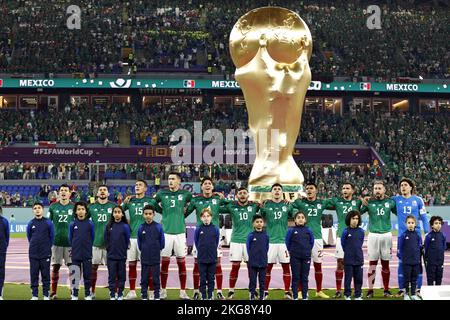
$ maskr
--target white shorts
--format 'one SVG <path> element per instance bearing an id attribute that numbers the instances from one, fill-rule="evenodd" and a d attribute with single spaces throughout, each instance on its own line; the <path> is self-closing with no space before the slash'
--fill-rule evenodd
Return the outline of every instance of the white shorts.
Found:
<path id="1" fill-rule="evenodd" d="M 315 239 L 312 251 L 312 258 L 313 262 L 318 263 L 322 263 L 323 251 L 323 240 L 321 239 Z"/>
<path id="2" fill-rule="evenodd" d="M 63 261 L 64 259 L 65 265 L 67 265 L 72 263 L 71 256 L 71 247 L 52 246 L 51 266 L 52 265 L 58 264 L 59 265 L 63 265 Z"/>
<path id="3" fill-rule="evenodd" d="M 164 233 L 165 239 L 165 246 L 163 250 L 161 252 L 161 256 L 164 257 L 171 257 L 172 255 L 172 251 L 174 251 L 176 257 L 185 257 L 187 254 L 186 238 L 186 234 L 185 233 L 179 234 L 168 234 Z"/>
<path id="4" fill-rule="evenodd" d="M 101 248 L 93 246 L 95 247 L 93 247 L 92 256 L 93 254 L 92 264 L 97 265 L 106 265 L 107 253 L 106 249 Z"/>
<path id="5" fill-rule="evenodd" d="M 288 263 L 290 262 L 290 258 L 289 253 L 285 244 L 281 243 L 282 244 L 269 244 L 268 259 L 268 264 L 284 263 Z"/>
<path id="6" fill-rule="evenodd" d="M 230 245 L 230 261 L 238 262 L 245 261 L 243 262 L 248 262 L 248 254 L 247 250 L 246 243 L 237 243 L 231 242 Z"/>
<path id="7" fill-rule="evenodd" d="M 342 238 L 338 237 L 336 239 L 336 246 L 335 257 L 338 259 L 343 259 L 344 257 L 344 252 L 341 243 L 341 239 Z"/>
<path id="8" fill-rule="evenodd" d="M 130 247 L 127 251 L 127 261 L 139 261 L 140 259 L 140 253 L 137 242 L 137 239 L 131 238 L 130 241 Z"/>
<path id="9" fill-rule="evenodd" d="M 217 257 L 220 258 L 222 257 L 222 249 L 220 244 L 219 242 L 217 253 Z M 197 249 L 195 245 L 195 242 L 193 245 L 192 254 L 195 259 L 197 258 Z"/>
<path id="10" fill-rule="evenodd" d="M 390 260 L 392 252 L 392 236 L 391 232 L 387 232 L 389 233 L 384 233 L 380 234 L 376 233 L 368 233 L 368 240 L 367 244 L 368 248 L 368 255 L 369 261 L 376 261 L 380 259 L 383 260 Z"/>

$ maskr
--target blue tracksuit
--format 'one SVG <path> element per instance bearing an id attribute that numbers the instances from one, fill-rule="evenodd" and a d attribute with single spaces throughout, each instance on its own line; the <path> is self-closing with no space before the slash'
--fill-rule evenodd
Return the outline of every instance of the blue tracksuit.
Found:
<path id="1" fill-rule="evenodd" d="M 212 299 L 215 283 L 215 273 L 217 261 L 217 250 L 220 239 L 220 232 L 217 226 L 211 224 L 208 225 L 202 224 L 196 227 L 194 239 L 197 250 L 197 260 L 199 265 L 200 277 L 200 286 L 199 288 L 202 295 L 202 299 Z M 206 296 L 206 287 L 208 287 L 208 293 Z"/>
<path id="2" fill-rule="evenodd" d="M 85 296 L 89 296 L 91 288 L 92 253 L 92 250 L 95 233 L 94 225 L 92 221 L 86 218 L 83 220 L 75 219 L 69 226 L 69 241 L 72 249 L 71 253 L 72 263 L 70 267 L 71 273 L 71 283 L 73 291 L 73 295 L 77 297 L 79 288 L 79 282 L 81 275 L 81 267 L 82 269 L 85 292 Z"/>
<path id="3" fill-rule="evenodd" d="M 161 251 L 165 246 L 165 239 L 163 230 L 161 224 L 154 221 L 151 224 L 143 223 L 138 230 L 137 241 L 138 247 L 141 253 L 141 294 L 142 298 L 147 299 L 148 297 L 148 288 L 150 271 L 152 275 L 154 290 L 154 299 L 160 299 L 160 269 Z"/>
<path id="4" fill-rule="evenodd" d="M 9 228 L 9 223 L 7 219 L 1 216 L 0 217 L 0 297 L 2 296 L 5 276 L 5 270 L 6 256 L 7 248 L 9 244 L 10 232 Z"/>
<path id="5" fill-rule="evenodd" d="M 117 281 L 117 291 L 118 297 L 122 297 L 126 279 L 126 267 L 127 251 L 130 245 L 130 228 L 128 224 L 123 222 L 115 222 L 110 226 L 106 226 L 104 236 L 107 253 L 108 280 L 111 299 L 115 297 L 116 289 L 116 279 Z"/>
<path id="6" fill-rule="evenodd" d="M 351 296 L 351 283 L 353 278 L 355 290 L 355 298 L 361 297 L 362 291 L 361 291 L 363 280 L 363 271 L 364 259 L 362 247 L 364 242 L 364 231 L 361 227 L 353 228 L 347 227 L 343 232 L 341 236 L 341 243 L 344 253 L 344 269 L 345 275 L 344 294 L 347 298 Z"/>
<path id="7" fill-rule="evenodd" d="M 422 242 L 421 236 L 418 234 L 416 230 L 411 231 L 407 230 L 400 236 L 398 246 L 399 250 L 398 254 L 403 263 L 403 271 L 405 287 L 405 294 L 409 294 L 409 287 L 411 284 L 411 294 L 415 296 L 417 281 L 417 279 L 420 269 L 421 250 Z"/>
<path id="8" fill-rule="evenodd" d="M 398 225 L 398 244 L 399 242 L 399 237 L 407 230 L 406 223 L 406 219 L 408 215 L 413 215 L 416 219 L 416 221 L 422 221 L 424 228 L 425 234 L 429 232 L 429 225 L 425 205 L 422 198 L 413 194 L 410 198 L 406 198 L 400 195 L 391 197 L 396 202 L 396 206 Z M 403 278 L 404 280 L 403 272 L 402 261 L 403 260 L 399 259 L 398 270 L 398 277 L 399 289 L 403 290 L 404 288 Z M 421 265 L 420 267 L 417 283 L 418 289 L 420 289 L 422 285 L 422 281 L 423 275 Z M 421 228 L 419 222 L 416 227 L 416 232 L 421 235 Z"/>
<path id="9" fill-rule="evenodd" d="M 424 243 L 425 251 L 425 260 L 427 276 L 427 285 L 441 285 L 442 281 L 444 265 L 444 256 L 446 248 L 446 236 L 441 232 L 432 231 L 426 235 Z"/>
<path id="10" fill-rule="evenodd" d="M 314 243 L 314 238 L 313 234 L 309 228 L 305 226 L 294 226 L 289 229 L 285 238 L 285 243 L 290 255 L 290 261 L 292 273 L 292 290 L 294 299 L 298 299 L 298 284 L 301 280 L 302 290 L 302 295 L 303 299 L 307 299 L 308 287 L 308 280 L 310 268 L 311 257 L 311 253 Z"/>
<path id="11" fill-rule="evenodd" d="M 260 296 L 259 294 L 260 300 L 264 300 L 264 293 L 266 270 L 268 262 L 269 238 L 265 230 L 259 232 L 255 230 L 249 234 L 247 238 L 246 245 L 247 250 L 249 259 L 248 258 L 249 277 L 250 275 L 249 288 L 252 301 L 255 296 L 256 289 L 257 279 L 259 280 Z"/>
<path id="12" fill-rule="evenodd" d="M 39 273 L 41 273 L 43 288 L 43 295 L 49 297 L 50 281 L 50 266 L 51 250 L 55 235 L 53 223 L 49 219 L 45 218 L 38 219 L 34 218 L 27 224 L 27 238 L 29 242 L 30 279 L 32 292 L 33 296 L 38 297 Z"/>

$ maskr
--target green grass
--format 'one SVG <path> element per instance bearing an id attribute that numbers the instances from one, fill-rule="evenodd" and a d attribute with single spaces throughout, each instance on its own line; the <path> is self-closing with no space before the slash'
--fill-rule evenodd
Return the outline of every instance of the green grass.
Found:
<path id="1" fill-rule="evenodd" d="M 10 236 L 10 238 L 26 238 L 26 234 L 24 233 L 11 233 Z"/>
<path id="2" fill-rule="evenodd" d="M 29 285 L 23 284 L 14 284 L 6 283 L 3 292 L 3 296 L 5 300 L 27 300 L 31 299 L 31 291 Z M 58 286 L 58 300 L 70 300 L 70 292 L 68 287 L 64 286 Z M 107 288 L 97 288 L 96 293 L 96 300 L 109 300 L 109 294 Z M 269 300 L 284 300 L 284 292 L 281 290 L 270 290 Z M 248 300 L 248 290 L 239 289 L 235 291 L 234 300 Z M 402 300 L 402 298 L 383 298 L 383 289 L 375 289 L 375 297 L 371 300 Z M 179 300 L 179 291 L 176 289 L 168 289 L 168 300 Z M 315 297 L 315 290 L 309 290 L 309 295 L 311 300 L 323 300 Z M 334 290 L 322 290 L 330 296 L 333 296 L 335 292 Z M 83 299 L 84 295 L 83 286 L 80 289 L 80 299 Z M 187 290 L 188 295 L 192 297 L 193 293 L 193 290 Z M 39 297 L 42 299 L 42 288 L 40 287 Z M 229 290 L 223 290 L 225 297 Z M 368 289 L 363 289 L 364 296 Z M 140 295 L 140 290 L 136 290 L 139 297 Z M 125 294 L 129 291 L 126 288 Z M 397 290 L 393 290 L 392 293 Z M 328 300 L 334 300 L 333 298 Z"/>

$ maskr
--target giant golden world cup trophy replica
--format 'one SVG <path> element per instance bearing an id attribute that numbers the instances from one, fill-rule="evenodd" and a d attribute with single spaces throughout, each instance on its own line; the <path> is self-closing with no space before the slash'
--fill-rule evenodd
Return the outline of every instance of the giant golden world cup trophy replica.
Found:
<path id="1" fill-rule="evenodd" d="M 229 42 L 231 56 L 236 68 L 235 77 L 243 92 L 249 117 L 249 127 L 255 143 L 256 156 L 249 180 L 250 199 L 255 200 L 264 200 L 270 197 L 270 186 L 275 183 L 281 183 L 286 196 L 292 198 L 303 191 L 304 177 L 292 156 L 300 128 L 302 111 L 306 93 L 311 80 L 309 61 L 312 51 L 312 38 L 308 27 L 296 12 L 280 7 L 262 7 L 251 11 L 240 17 L 232 29 Z"/>

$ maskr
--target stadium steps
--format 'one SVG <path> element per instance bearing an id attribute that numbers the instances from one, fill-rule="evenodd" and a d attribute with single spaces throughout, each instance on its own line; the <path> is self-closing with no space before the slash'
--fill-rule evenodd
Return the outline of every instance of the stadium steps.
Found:
<path id="1" fill-rule="evenodd" d="M 130 147 L 130 142 L 131 144 L 130 137 L 130 128 L 128 125 L 124 124 L 120 124 L 119 131 L 119 143 L 121 147 Z"/>

